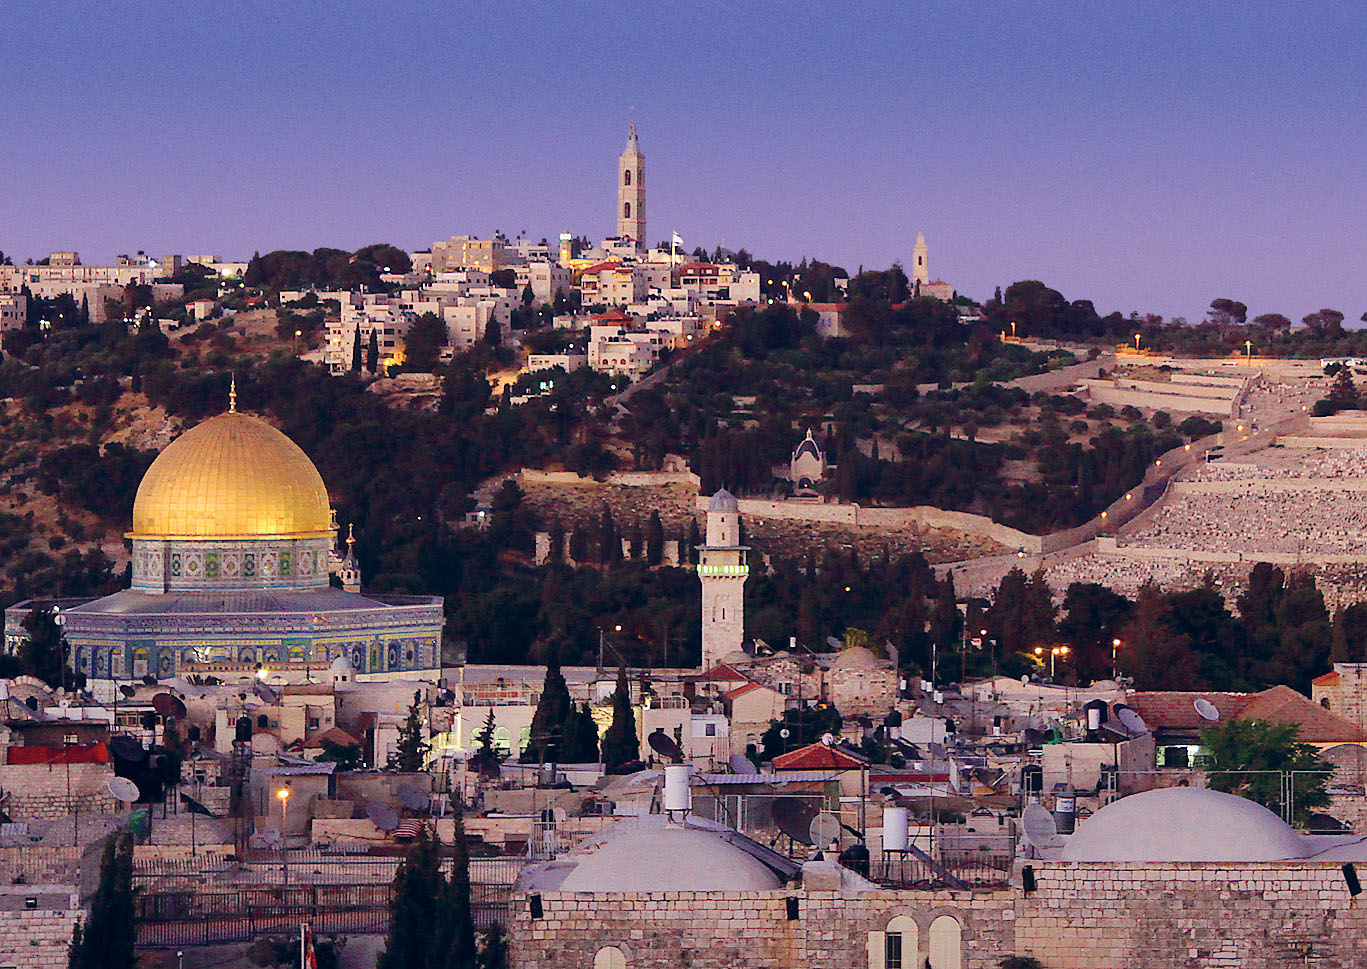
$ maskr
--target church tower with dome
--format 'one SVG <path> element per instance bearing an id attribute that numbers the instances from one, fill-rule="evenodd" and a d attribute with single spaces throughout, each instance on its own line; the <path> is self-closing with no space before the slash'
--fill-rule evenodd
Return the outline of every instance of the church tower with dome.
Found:
<path id="1" fill-rule="evenodd" d="M 705 545 L 700 546 L 697 571 L 702 587 L 702 670 L 710 670 L 729 654 L 742 649 L 744 640 L 744 585 L 748 575 L 747 546 L 741 545 L 739 501 L 724 488 L 712 495 L 707 514 Z"/>
<path id="2" fill-rule="evenodd" d="M 348 552 L 344 589 L 330 585 L 330 561 L 337 530 L 324 481 L 306 454 L 288 436 L 256 417 L 236 412 L 235 403 L 228 412 L 206 420 L 177 437 L 154 461 L 139 486 L 132 514 L 132 587 L 104 598 L 22 602 L 6 610 L 6 647 L 13 650 L 24 636 L 22 621 L 34 607 L 58 607 L 75 669 L 85 674 L 96 693 L 110 693 L 118 682 L 196 674 L 229 682 L 261 675 L 284 677 L 285 681 L 324 680 L 333 661 L 343 657 L 359 679 L 437 679 L 441 667 L 442 598 L 361 593 L 354 556 Z"/>

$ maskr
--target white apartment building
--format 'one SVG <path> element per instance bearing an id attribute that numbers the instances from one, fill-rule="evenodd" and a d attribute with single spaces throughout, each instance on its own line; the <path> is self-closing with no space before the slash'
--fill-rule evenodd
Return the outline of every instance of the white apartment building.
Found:
<path id="1" fill-rule="evenodd" d="M 652 330 L 629 330 L 616 323 L 600 323 L 590 327 L 590 337 L 588 347 L 588 365 L 595 370 L 608 373 L 625 375 L 634 380 L 639 378 L 658 362 L 661 350 L 670 344 L 668 334 Z"/>
<path id="2" fill-rule="evenodd" d="M 568 373 L 588 365 L 588 355 L 581 353 L 566 352 L 561 353 L 529 354 L 523 371 L 528 373 L 560 367 Z"/>
<path id="3" fill-rule="evenodd" d="M 568 295 L 572 287 L 572 277 L 569 269 L 556 263 L 546 262 L 528 262 L 515 268 L 517 283 L 516 288 L 519 298 L 526 287 L 530 285 L 535 299 L 542 302 L 552 302 L 558 289 Z"/>
<path id="4" fill-rule="evenodd" d="M 0 333 L 23 327 L 26 321 L 27 313 L 27 298 L 21 293 L 0 293 Z"/>
<path id="5" fill-rule="evenodd" d="M 468 287 L 465 292 L 445 291 L 430 286 L 423 289 L 403 290 L 389 294 L 350 294 L 350 298 L 343 298 L 339 317 L 329 322 L 323 360 L 333 374 L 350 370 L 358 331 L 363 355 L 368 351 L 370 333 L 375 332 L 382 366 L 398 362 L 409 329 L 420 316 L 431 313 L 441 318 L 447 327 L 447 346 L 442 350 L 441 359 L 448 360 L 455 351 L 467 348 L 485 336 L 490 322 L 498 321 L 501 333 L 506 333 L 516 301 L 503 290 L 484 287 Z"/>

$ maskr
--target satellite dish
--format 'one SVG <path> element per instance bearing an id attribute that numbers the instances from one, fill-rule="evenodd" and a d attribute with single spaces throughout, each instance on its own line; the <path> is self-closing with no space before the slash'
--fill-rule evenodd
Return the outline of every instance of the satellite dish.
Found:
<path id="1" fill-rule="evenodd" d="M 117 800 L 126 803 L 133 803 L 137 801 L 140 795 L 137 785 L 131 780 L 124 777 L 116 776 L 109 779 L 105 785 L 109 794 Z"/>
<path id="2" fill-rule="evenodd" d="M 1020 677 L 1020 682 L 1024 685 L 1028 685 L 1030 681 L 1030 676 L 1027 674 L 1025 674 Z"/>
<path id="3" fill-rule="evenodd" d="M 647 742 L 651 749 L 662 757 L 676 764 L 683 762 L 683 755 L 678 745 L 672 738 L 665 734 L 663 728 L 658 728 L 647 737 Z"/>
<path id="4" fill-rule="evenodd" d="M 835 736 L 828 732 L 823 734 L 821 740 L 822 744 L 828 747 L 834 746 L 835 742 Z"/>
<path id="5" fill-rule="evenodd" d="M 366 815 L 376 826 L 380 830 L 386 832 L 393 831 L 398 825 L 399 821 L 397 813 L 391 808 L 386 805 L 371 801 L 367 801 L 365 805 Z"/>
<path id="6" fill-rule="evenodd" d="M 793 796 L 779 796 L 772 801 L 771 811 L 774 821 L 779 830 L 795 842 L 809 846 L 814 844 L 811 834 L 811 826 L 817 815 L 814 805 L 807 801 Z"/>
<path id="7" fill-rule="evenodd" d="M 831 812 L 822 811 L 811 820 L 808 830 L 810 838 L 809 844 L 819 845 L 827 845 L 839 837 L 841 826 L 839 821 Z"/>
<path id="8" fill-rule="evenodd" d="M 407 808 L 414 811 L 427 811 L 429 804 L 428 794 L 411 787 L 401 787 L 395 793 L 396 799 Z"/>
<path id="9" fill-rule="evenodd" d="M 183 719 L 187 712 L 186 706 L 180 699 L 168 692 L 163 692 L 155 695 L 152 699 L 153 708 L 166 719 Z"/>
<path id="10" fill-rule="evenodd" d="M 1193 706 L 1197 714 L 1206 721 L 1215 722 L 1220 719 L 1220 712 L 1216 706 L 1208 700 L 1204 698 L 1198 698 L 1193 702 Z"/>
<path id="11" fill-rule="evenodd" d="M 751 774 L 758 773 L 759 769 L 755 764 L 742 754 L 733 754 L 729 759 L 728 763 L 730 768 L 734 773 L 741 774 Z"/>
<path id="12" fill-rule="evenodd" d="M 264 701 L 268 704 L 275 705 L 279 703 L 279 696 L 277 692 L 259 680 L 253 684 L 253 692 Z"/>
<path id="13" fill-rule="evenodd" d="M 108 747 L 112 754 L 118 759 L 132 763 L 139 763 L 146 759 L 147 752 L 139 741 L 133 738 L 125 736 L 118 736 L 108 741 Z"/>
<path id="14" fill-rule="evenodd" d="M 1047 846 L 1058 834 L 1056 822 L 1052 813 L 1046 808 L 1039 804 L 1029 804 L 1022 813 L 1022 828 L 1026 839 L 1037 848 Z"/>
<path id="15" fill-rule="evenodd" d="M 947 751 L 942 745 L 934 743 L 928 743 L 927 747 L 933 759 L 945 759 L 947 756 Z"/>
<path id="16" fill-rule="evenodd" d="M 779 734 L 780 738 L 784 739 L 788 739 L 790 735 L 790 731 L 785 727 L 780 729 Z"/>
<path id="17" fill-rule="evenodd" d="M 1117 711 L 1117 716 L 1121 723 L 1130 734 L 1135 737 L 1148 733 L 1147 725 L 1141 716 L 1132 709 L 1127 707 Z"/>
<path id="18" fill-rule="evenodd" d="M 261 843 L 269 849 L 278 849 L 283 848 L 284 842 L 282 834 L 279 829 L 273 827 L 265 829 L 260 838 Z"/>

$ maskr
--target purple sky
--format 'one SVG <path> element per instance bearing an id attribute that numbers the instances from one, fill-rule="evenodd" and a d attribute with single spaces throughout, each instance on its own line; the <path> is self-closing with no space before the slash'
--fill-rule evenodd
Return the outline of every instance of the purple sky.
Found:
<path id="1" fill-rule="evenodd" d="M 140 2 L 42 3 L 0 3 L 0 249 L 21 259 L 73 247 L 92 263 L 121 251 L 212 252 L 232 259 L 275 248 L 354 247 L 381 240 L 416 249 L 456 233 L 549 236 L 565 229 L 599 238 L 613 230 L 615 158 L 634 118 L 646 157 L 650 241 L 678 230 L 688 244 L 743 246 L 768 259 L 815 256 L 855 269 L 909 261 L 917 229 L 927 234 L 931 272 L 979 299 L 1015 279 L 1037 278 L 1106 312 L 1139 310 L 1198 319 L 1214 296 L 1296 318 L 1325 305 L 1361 316 L 1367 218 L 1367 132 L 1363 100 L 1367 16 L 1354 4 L 885 3 L 769 4 L 290 2 L 246 0 L 224 5 Z"/>

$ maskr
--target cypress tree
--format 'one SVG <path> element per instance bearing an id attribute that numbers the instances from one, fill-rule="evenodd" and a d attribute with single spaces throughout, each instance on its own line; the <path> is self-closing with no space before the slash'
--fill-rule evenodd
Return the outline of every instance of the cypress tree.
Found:
<path id="1" fill-rule="evenodd" d="M 423 740 L 420 707 L 421 693 L 415 692 L 404 724 L 400 729 L 398 741 L 389 760 L 389 768 L 405 772 L 419 772 L 425 769 L 425 757 L 431 746 Z"/>
<path id="2" fill-rule="evenodd" d="M 366 364 L 367 370 L 372 374 L 377 372 L 379 364 L 379 350 L 377 332 L 371 329 L 369 336 L 369 343 L 367 351 Z"/>
<path id="3" fill-rule="evenodd" d="M 660 565 L 663 559 L 664 547 L 664 529 L 658 510 L 652 510 L 647 524 L 645 537 L 647 565 L 656 566 Z"/>
<path id="4" fill-rule="evenodd" d="M 135 933 L 132 880 L 132 838 L 127 832 L 117 832 L 106 841 L 101 862 L 99 884 L 92 900 L 90 915 L 83 927 L 78 925 L 73 937 L 68 964 L 71 969 L 133 969 L 136 961 L 134 953 Z"/>
<path id="5" fill-rule="evenodd" d="M 604 734 L 601 747 L 604 766 L 608 774 L 622 773 L 624 765 L 639 758 L 639 742 L 632 708 L 625 666 L 619 666 L 615 692 L 611 697 L 613 716 L 611 725 Z"/>
<path id="6" fill-rule="evenodd" d="M 520 758 L 522 763 L 554 762 L 561 757 L 566 723 L 574 710 L 566 682 L 561 672 L 558 654 L 554 653 L 549 658 L 542 692 L 531 724 L 529 741 Z"/>
<path id="7" fill-rule="evenodd" d="M 471 910 L 470 895 L 469 862 L 463 820 L 463 809 L 458 797 L 454 804 L 454 837 L 451 873 L 442 893 L 446 910 L 441 924 L 444 946 L 434 956 L 445 958 L 434 958 L 431 965 L 449 969 L 474 969 L 478 965 L 475 929 Z"/>
<path id="8" fill-rule="evenodd" d="M 362 343 L 359 324 L 357 324 L 355 330 L 352 355 L 351 368 L 351 372 L 358 372 L 361 370 L 363 359 Z"/>
<path id="9" fill-rule="evenodd" d="M 54 689 L 63 686 L 69 650 L 67 642 L 50 609 L 35 608 L 21 621 L 27 636 L 18 649 L 18 658 L 24 673 L 37 677 Z"/>
<path id="10" fill-rule="evenodd" d="M 444 924 L 445 904 L 449 899 L 446 882 L 441 873 L 440 845 L 432 839 L 424 826 L 409 848 L 394 876 L 390 905 L 390 923 L 385 948 L 377 963 L 377 969 L 435 969 L 442 964 L 434 950 L 438 940 L 436 929 Z"/>

